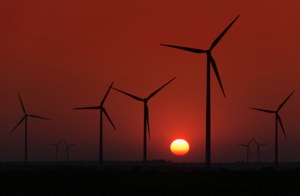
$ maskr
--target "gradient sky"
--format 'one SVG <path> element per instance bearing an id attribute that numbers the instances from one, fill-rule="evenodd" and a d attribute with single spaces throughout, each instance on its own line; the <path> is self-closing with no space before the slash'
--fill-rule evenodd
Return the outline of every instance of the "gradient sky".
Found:
<path id="1" fill-rule="evenodd" d="M 49 118 L 52 120 L 28 119 L 28 161 L 55 161 L 55 147 L 46 143 L 57 143 L 62 137 L 69 143 L 79 144 L 70 148 L 70 160 L 98 160 L 99 140 L 99 111 L 87 110 L 73 110 L 74 107 L 98 106 L 112 81 L 114 81 L 114 87 L 143 98 L 148 96 L 157 89 L 176 76 L 178 77 L 152 98 L 149 102 L 151 140 L 147 143 L 147 159 L 163 159 L 175 161 L 198 162 L 205 162 L 205 117 L 206 95 L 206 56 L 161 46 L 161 43 L 204 49 L 208 49 L 216 37 L 240 14 L 239 18 L 213 50 L 212 54 L 216 62 L 226 95 L 225 99 L 213 71 L 211 77 L 211 108 L 212 112 L 211 145 L 211 162 L 234 162 L 238 160 L 246 160 L 246 149 L 236 144 L 246 144 L 254 137 L 258 143 L 269 143 L 261 148 L 261 161 L 274 161 L 275 129 L 275 115 L 247 109 L 253 107 L 276 110 L 292 91 L 297 90 L 279 112 L 287 135 L 287 141 L 279 127 L 279 161 L 300 161 L 300 102 L 299 52 L 300 53 L 299 1 L 260 0 L 248 1 L 201 1 L 197 0 L 185 1 L 174 0 L 166 1 L 159 0 L 147 1 L 131 0 L 125 1 L 117 0 L 113 1 L 45 0 L 18 1 L 0 0 L 0 97 L 1 101 L 0 138 L 0 161 L 24 161 L 24 124 L 22 124 L 9 136 L 10 132 L 23 116 L 18 96 L 19 91 L 27 113 Z M 126 160 L 141 161 L 143 149 L 143 103 L 135 100 L 112 89 L 104 105 L 117 130 L 113 129 L 108 120 L 104 117 L 104 160 Z M 179 157 L 172 154 L 169 146 L 174 139 L 185 139 L 190 145 L 190 150 L 186 155 Z M 256 161 L 258 156 L 252 155 L 249 161 Z M 59 147 L 62 152 L 67 147 L 63 143 Z M 60 154 L 58 160 L 66 160 L 66 156 Z M 257 146 L 253 143 L 250 147 L 254 153 Z"/>

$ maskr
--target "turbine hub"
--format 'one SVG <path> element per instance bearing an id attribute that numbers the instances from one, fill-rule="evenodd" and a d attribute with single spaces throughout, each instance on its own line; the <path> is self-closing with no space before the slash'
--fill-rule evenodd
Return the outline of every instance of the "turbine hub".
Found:
<path id="1" fill-rule="evenodd" d="M 146 98 L 144 98 L 144 102 L 147 103 L 148 101 L 148 99 Z"/>

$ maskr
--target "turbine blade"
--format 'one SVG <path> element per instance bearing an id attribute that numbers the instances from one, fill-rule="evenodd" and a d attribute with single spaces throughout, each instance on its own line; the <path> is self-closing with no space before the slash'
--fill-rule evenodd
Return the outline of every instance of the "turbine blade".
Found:
<path id="1" fill-rule="evenodd" d="M 25 109 L 22 102 L 21 98 L 19 93 L 18 93 L 20 101 L 22 108 L 22 109 L 24 113 L 25 114 L 26 114 Z"/>
<path id="2" fill-rule="evenodd" d="M 255 139 L 253 139 L 247 144 L 250 145 L 250 143 Z"/>
<path id="3" fill-rule="evenodd" d="M 147 104 L 146 105 L 145 109 L 146 107 L 146 122 L 148 127 L 149 141 L 150 139 L 150 132 L 149 119 L 149 112 Z"/>
<path id="4" fill-rule="evenodd" d="M 59 145 L 63 140 L 67 146 L 69 144 L 62 138 L 58 144 L 56 145 Z"/>
<path id="5" fill-rule="evenodd" d="M 251 155 L 252 155 L 251 151 L 248 145 L 247 147 L 248 149 Z"/>
<path id="6" fill-rule="evenodd" d="M 259 147 L 259 145 L 256 151 L 255 155 L 258 153 Z"/>
<path id="7" fill-rule="evenodd" d="M 116 90 L 129 96 L 135 99 L 140 101 L 144 101 L 144 100 L 140 98 L 125 92 L 120 90 L 113 87 L 110 87 Z"/>
<path id="8" fill-rule="evenodd" d="M 192 48 L 184 47 L 180 46 L 168 45 L 164 44 L 160 44 L 160 45 L 170 47 L 179 49 L 184 50 L 191 52 L 198 53 L 206 53 L 206 51 L 204 50 Z"/>
<path id="9" fill-rule="evenodd" d="M 253 141 L 258 145 L 259 145 L 254 139 Z"/>
<path id="10" fill-rule="evenodd" d="M 103 110 L 103 111 L 110 122 L 114 128 L 116 131 L 116 129 L 113 123 L 109 117 L 104 107 Z"/>
<path id="11" fill-rule="evenodd" d="M 222 90 L 224 97 L 226 98 L 225 94 L 221 81 L 217 68 L 216 64 L 212 56 L 210 55 L 209 57 L 212 64 L 212 66 L 216 75 L 217 78 L 220 86 Z"/>
<path id="12" fill-rule="evenodd" d="M 284 129 L 282 123 L 280 116 L 277 114 L 277 117 L 279 121 L 283 132 L 286 139 L 287 139 Z"/>
<path id="13" fill-rule="evenodd" d="M 238 18 L 240 15 L 238 15 L 232 23 L 218 36 L 212 44 L 210 48 L 211 51 L 217 44 L 229 29 Z"/>
<path id="14" fill-rule="evenodd" d="M 11 134 L 21 123 L 25 118 L 25 115 L 20 121 L 9 134 Z"/>
<path id="15" fill-rule="evenodd" d="M 108 90 L 106 94 L 101 102 L 100 106 L 101 105 L 102 106 L 103 105 L 106 98 L 114 82 L 112 82 L 112 83 Z"/>
<path id="16" fill-rule="evenodd" d="M 30 117 L 38 118 L 43 119 L 50 120 L 50 119 L 38 116 L 32 115 L 27 115 Z"/>
<path id="17" fill-rule="evenodd" d="M 279 107 L 277 111 L 279 111 L 286 102 L 291 96 L 295 91 L 295 89 L 287 98 Z"/>
<path id="18" fill-rule="evenodd" d="M 265 112 L 270 113 L 275 113 L 275 111 L 267 110 L 254 108 L 247 107 L 250 109 L 252 109 Z"/>
<path id="19" fill-rule="evenodd" d="M 168 82 L 160 88 L 154 92 L 150 95 L 149 95 L 147 99 L 149 99 L 155 95 L 157 93 L 168 84 L 176 78 L 175 76 L 173 79 Z"/>
<path id="20" fill-rule="evenodd" d="M 56 148 L 59 154 L 60 154 L 60 152 L 57 144 L 56 147 Z"/>
<path id="21" fill-rule="evenodd" d="M 73 108 L 74 110 L 81 109 L 99 109 L 101 107 L 99 106 L 95 106 L 93 107 L 87 107 L 77 108 Z"/>
<path id="22" fill-rule="evenodd" d="M 70 146 L 67 146 L 65 151 L 64 154 L 65 155 L 69 147 Z"/>

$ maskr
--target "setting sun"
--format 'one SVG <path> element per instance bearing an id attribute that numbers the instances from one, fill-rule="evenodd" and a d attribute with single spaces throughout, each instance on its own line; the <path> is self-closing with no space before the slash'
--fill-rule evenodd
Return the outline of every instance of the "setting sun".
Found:
<path id="1" fill-rule="evenodd" d="M 176 156 L 181 156 L 186 154 L 189 150 L 189 145 L 185 140 L 181 139 L 177 139 L 173 141 L 170 147 L 171 150 L 173 154 L 178 155 Z"/>

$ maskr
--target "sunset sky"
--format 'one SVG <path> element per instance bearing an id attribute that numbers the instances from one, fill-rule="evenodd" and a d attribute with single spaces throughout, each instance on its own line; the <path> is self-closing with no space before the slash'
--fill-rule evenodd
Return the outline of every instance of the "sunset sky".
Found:
<path id="1" fill-rule="evenodd" d="M 99 144 L 99 110 L 73 110 L 74 107 L 98 106 L 113 80 L 114 87 L 142 98 L 146 97 L 176 76 L 174 80 L 148 101 L 151 139 L 147 141 L 147 160 L 162 159 L 183 162 L 205 162 L 205 119 L 206 97 L 206 55 L 192 53 L 158 45 L 167 44 L 203 49 L 209 49 L 210 45 L 225 28 L 240 14 L 240 16 L 212 52 L 217 65 L 226 96 L 224 97 L 215 75 L 211 68 L 211 162 L 227 162 L 246 161 L 246 148 L 236 144 L 247 144 L 253 137 L 259 143 L 269 143 L 261 148 L 261 162 L 274 162 L 275 144 L 275 115 L 247 109 L 251 107 L 274 110 L 296 89 L 279 113 L 285 129 L 287 141 L 279 127 L 278 131 L 278 161 L 300 161 L 300 58 L 300 25 L 299 1 L 259 0 L 248 1 L 228 0 L 204 1 L 154 0 L 150 1 L 130 0 L 101 1 L 97 0 L 82 1 L 78 0 L 22 0 L 16 1 L 0 0 L 0 151 L 0 161 L 24 161 L 24 122 L 10 136 L 9 133 L 23 117 L 23 113 L 18 96 L 19 91 L 27 113 L 52 119 L 50 121 L 38 119 L 28 118 L 28 161 L 55 161 L 55 147 L 46 143 L 57 143 L 63 138 L 70 144 L 79 144 L 70 148 L 70 160 L 98 160 Z M 104 116 L 103 127 L 104 160 L 127 161 L 142 161 L 143 145 L 143 121 L 144 107 L 142 103 L 112 89 L 107 98 L 104 105 L 117 130 L 115 130 Z M 183 156 L 176 156 L 170 150 L 170 145 L 174 139 L 184 139 L 190 144 L 189 152 Z M 249 160 L 257 162 L 256 144 L 252 143 L 250 147 L 253 154 Z M 61 142 L 59 160 L 67 160 L 63 153 L 66 145 Z"/>

